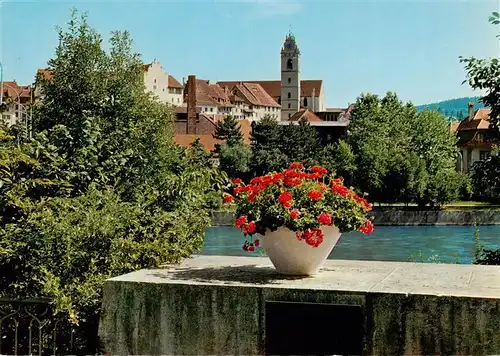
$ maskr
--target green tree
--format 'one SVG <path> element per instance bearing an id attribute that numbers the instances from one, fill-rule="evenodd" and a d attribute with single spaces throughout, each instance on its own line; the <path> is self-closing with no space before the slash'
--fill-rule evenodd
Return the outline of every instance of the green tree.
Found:
<path id="1" fill-rule="evenodd" d="M 249 146 L 244 144 L 234 145 L 236 144 L 230 145 L 225 143 L 220 146 L 219 158 L 220 164 L 220 168 L 227 173 L 230 178 L 247 178 L 250 170 L 250 165 L 252 154 L 251 150 Z"/>
<path id="2" fill-rule="evenodd" d="M 404 104 L 394 93 L 387 93 L 383 99 L 371 94 L 363 95 L 357 100 L 356 107 L 351 116 L 350 132 L 347 139 L 356 158 L 356 173 L 354 177 L 354 184 L 370 194 L 372 200 L 383 202 L 417 202 L 423 205 L 427 204 L 438 205 L 457 198 L 462 177 L 455 171 L 457 153 L 455 136 L 449 132 L 447 119 L 441 114 L 435 111 L 425 110 L 419 113 L 411 103 Z M 447 178 L 451 184 L 445 184 Z"/>
<path id="3" fill-rule="evenodd" d="M 325 146 L 320 154 L 320 163 L 331 172 L 338 176 L 343 177 L 346 185 L 351 185 L 354 172 L 357 170 L 356 159 L 351 147 L 345 140 L 340 140 L 339 142 Z"/>
<path id="4" fill-rule="evenodd" d="M 281 143 L 282 135 L 281 127 L 278 121 L 267 114 L 266 116 L 259 121 L 252 123 L 252 132 L 251 147 L 252 153 L 251 170 L 253 175 L 260 175 L 268 172 L 280 170 L 287 166 L 289 159 L 281 150 Z"/>
<path id="5" fill-rule="evenodd" d="M 486 95 L 482 96 L 481 100 L 487 107 L 491 108 L 490 123 L 497 138 L 499 134 L 500 106 L 500 59 L 498 58 L 482 59 L 473 57 L 465 58 L 460 56 L 460 62 L 464 63 L 466 72 L 466 82 L 474 89 L 478 89 L 486 92 Z M 493 12 L 489 19 L 490 23 L 496 26 L 500 24 L 499 12 Z"/>
<path id="6" fill-rule="evenodd" d="M 476 199 L 493 202 L 497 202 L 500 201 L 500 181 L 498 177 L 500 177 L 500 155 L 495 154 L 483 161 L 478 161 L 473 164 L 472 171 L 472 185 L 473 195 Z"/>
<path id="7" fill-rule="evenodd" d="M 243 135 L 241 132 L 241 128 L 236 119 L 231 115 L 227 115 L 223 120 L 217 123 L 215 131 L 213 135 L 214 138 L 220 140 L 225 141 L 229 145 L 235 145 L 243 143 Z"/>
<path id="8" fill-rule="evenodd" d="M 53 74 L 52 80 L 42 80 L 43 98 L 34 110 L 34 139 L 19 143 L 12 136 L 0 130 L 0 271 L 0 297 L 26 298 L 42 296 L 52 298 L 57 313 L 65 313 L 77 326 L 76 337 L 81 353 L 97 352 L 97 327 L 103 282 L 107 278 L 141 268 L 155 268 L 165 263 L 178 262 L 202 247 L 204 232 L 210 221 L 210 213 L 221 190 L 228 183 L 227 177 L 209 163 L 197 143 L 186 149 L 175 146 L 172 137 L 173 111 L 144 90 L 142 65 L 139 55 L 133 52 L 130 36 L 126 31 L 112 33 L 108 52 L 103 49 L 101 36 L 87 24 L 86 18 L 74 12 L 67 29 L 58 31 L 60 40 L 54 58 L 48 62 Z"/>
<path id="9" fill-rule="evenodd" d="M 305 163 L 306 165 L 310 165 L 317 160 L 318 153 L 320 149 L 319 140 L 317 134 L 316 129 L 309 124 L 307 120 L 303 119 L 298 122 L 297 124 L 293 123 L 281 126 L 281 150 L 288 158 L 289 163 L 297 161 Z"/>

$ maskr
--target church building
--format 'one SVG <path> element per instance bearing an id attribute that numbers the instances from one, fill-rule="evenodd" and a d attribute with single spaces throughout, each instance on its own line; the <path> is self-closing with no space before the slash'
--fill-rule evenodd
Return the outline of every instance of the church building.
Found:
<path id="1" fill-rule="evenodd" d="M 289 33 L 286 37 L 280 53 L 281 63 L 281 80 L 269 80 L 225 81 L 217 82 L 218 86 L 231 88 L 242 83 L 250 83 L 259 84 L 281 107 L 281 120 L 286 121 L 299 111 L 305 109 L 315 112 L 322 112 L 326 110 L 325 105 L 325 98 L 322 80 L 301 80 L 300 75 L 300 51 L 293 34 Z"/>

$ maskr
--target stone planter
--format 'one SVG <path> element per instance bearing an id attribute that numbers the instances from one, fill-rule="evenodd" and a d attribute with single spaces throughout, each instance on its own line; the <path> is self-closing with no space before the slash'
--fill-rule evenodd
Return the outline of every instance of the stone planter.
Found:
<path id="1" fill-rule="evenodd" d="M 309 245 L 304 241 L 299 241 L 296 236 L 295 232 L 283 227 L 273 232 L 268 231 L 265 235 L 260 238 L 263 247 L 278 273 L 286 275 L 312 275 L 317 274 L 320 268 L 329 255 L 339 239 L 341 235 L 338 228 L 334 226 L 327 226 L 322 228 L 324 235 L 324 241 L 317 247 L 313 247 Z"/>

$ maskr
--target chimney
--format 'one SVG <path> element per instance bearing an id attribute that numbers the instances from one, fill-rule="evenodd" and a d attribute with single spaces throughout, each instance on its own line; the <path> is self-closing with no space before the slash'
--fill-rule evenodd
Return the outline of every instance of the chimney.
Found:
<path id="1" fill-rule="evenodd" d="M 196 77 L 193 75 L 188 75 L 187 88 L 188 93 L 187 96 L 187 134 L 196 134 L 196 123 L 197 119 L 196 106 Z"/>
<path id="2" fill-rule="evenodd" d="M 468 105 L 468 120 L 471 121 L 473 120 L 474 114 L 474 104 L 473 102 L 469 102 Z"/>
<path id="3" fill-rule="evenodd" d="M 182 84 L 184 88 L 186 84 L 186 78 L 184 77 L 182 77 Z"/>
<path id="4" fill-rule="evenodd" d="M 312 91 L 312 99 L 311 97 L 312 105 L 312 112 L 315 112 L 315 88 L 313 88 Z"/>

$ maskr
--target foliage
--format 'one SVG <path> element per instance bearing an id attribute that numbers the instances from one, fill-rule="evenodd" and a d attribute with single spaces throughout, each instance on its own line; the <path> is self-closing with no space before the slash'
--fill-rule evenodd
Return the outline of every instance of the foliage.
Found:
<path id="1" fill-rule="evenodd" d="M 144 90 L 142 63 L 138 54 L 132 53 L 132 42 L 127 32 L 112 32 L 109 51 L 103 51 L 101 36 L 88 26 L 85 15 L 78 18 L 75 11 L 66 31 L 59 29 L 59 43 L 55 56 L 48 64 L 53 76 L 51 80 L 38 78 L 43 90 L 43 97 L 34 110 L 34 139 L 20 142 L 7 132 L 0 130 L 0 241 L 0 295 L 21 299 L 40 296 L 52 298 L 58 311 L 78 324 L 77 333 L 85 352 L 96 353 L 97 323 L 104 279 L 147 266 L 153 268 L 166 263 L 179 261 L 201 247 L 205 229 L 210 224 L 210 211 L 220 205 L 222 189 L 228 185 L 227 176 L 212 165 L 209 154 L 196 142 L 186 149 L 175 146 L 172 137 L 173 111 Z"/>
<path id="2" fill-rule="evenodd" d="M 250 168 L 250 164 L 252 152 L 249 146 L 242 143 L 240 144 L 229 144 L 225 143 L 220 146 L 219 158 L 220 164 L 220 168 L 227 173 L 230 178 L 240 177 L 248 175 Z"/>
<path id="3" fill-rule="evenodd" d="M 320 161 L 322 165 L 337 176 L 344 178 L 347 185 L 352 185 L 352 176 L 357 169 L 355 156 L 350 145 L 344 140 L 340 140 L 339 142 L 325 146 L 320 153 Z"/>
<path id="4" fill-rule="evenodd" d="M 367 219 L 367 212 L 371 210 L 371 204 L 348 188 L 344 186 L 341 179 L 333 179 L 325 168 L 318 166 L 313 166 L 309 171 L 305 171 L 302 163 L 293 163 L 289 168 L 279 173 L 274 173 L 254 178 L 246 185 L 239 179 L 233 181 L 234 185 L 231 194 L 226 193 L 224 200 L 229 203 L 235 201 L 236 205 L 236 227 L 243 229 L 244 235 L 265 234 L 267 230 L 274 231 L 280 227 L 284 227 L 297 232 L 297 238 L 304 239 L 307 244 L 316 247 L 323 241 L 321 226 L 335 225 L 342 232 L 357 230 L 367 233 L 373 232 L 372 220 Z M 246 242 L 244 249 L 253 250 L 254 244 Z"/>
<path id="5" fill-rule="evenodd" d="M 315 128 L 309 125 L 308 121 L 304 119 L 298 122 L 297 124 L 293 123 L 281 126 L 281 152 L 289 158 L 287 163 L 294 162 L 302 162 L 308 165 L 312 165 L 316 159 L 319 149 L 319 142 Z"/>
<path id="6" fill-rule="evenodd" d="M 500 249 L 485 249 L 483 244 L 480 242 L 479 230 L 476 224 L 474 227 L 475 251 L 475 257 L 473 263 L 479 265 L 495 265 L 500 266 Z"/>
<path id="7" fill-rule="evenodd" d="M 215 131 L 213 135 L 214 138 L 220 140 L 225 141 L 229 145 L 237 145 L 243 143 L 243 135 L 241 131 L 241 128 L 236 119 L 231 115 L 227 115 L 223 120 L 217 123 Z"/>
<path id="8" fill-rule="evenodd" d="M 419 113 L 412 104 L 405 104 L 393 93 L 388 92 L 383 99 L 371 94 L 362 95 L 356 102 L 356 106 L 351 115 L 350 131 L 347 140 L 355 158 L 356 173 L 353 178 L 353 184 L 368 192 L 372 200 L 391 203 L 398 202 L 438 205 L 457 199 L 463 178 L 455 170 L 456 155 L 455 136 L 449 131 L 446 118 L 434 111 L 426 110 Z"/>
<path id="9" fill-rule="evenodd" d="M 288 157 L 281 150 L 281 129 L 278 120 L 268 115 L 267 115 L 259 121 L 252 123 L 252 139 L 251 143 L 252 155 L 251 169 L 254 175 L 261 175 L 273 171 L 278 171 L 284 168 L 288 165 Z"/>
<path id="10" fill-rule="evenodd" d="M 460 62 L 464 63 L 466 72 L 466 79 L 463 83 L 468 83 L 473 89 L 477 89 L 486 92 L 486 95 L 482 96 L 481 99 L 485 106 L 491 108 L 490 121 L 491 126 L 494 130 L 495 134 L 498 135 L 500 115 L 500 59 L 496 58 L 486 59 L 482 59 L 473 57 L 465 58 L 460 56 Z M 494 25 L 498 25 L 500 22 L 498 13 L 494 12 L 488 20 Z"/>
<path id="11" fill-rule="evenodd" d="M 472 178 L 473 196 L 477 199 L 485 201 L 494 202 L 500 201 L 500 155 L 492 155 L 485 160 L 475 162 L 472 167 Z"/>
<path id="12" fill-rule="evenodd" d="M 320 151 L 320 144 L 317 135 L 316 130 L 305 120 L 287 125 L 281 125 L 276 118 L 266 115 L 263 119 L 252 124 L 252 157 L 251 170 L 254 176 L 281 170 L 289 166 L 291 162 L 300 161 L 310 165 L 314 164 L 317 160 L 318 155 Z"/>

